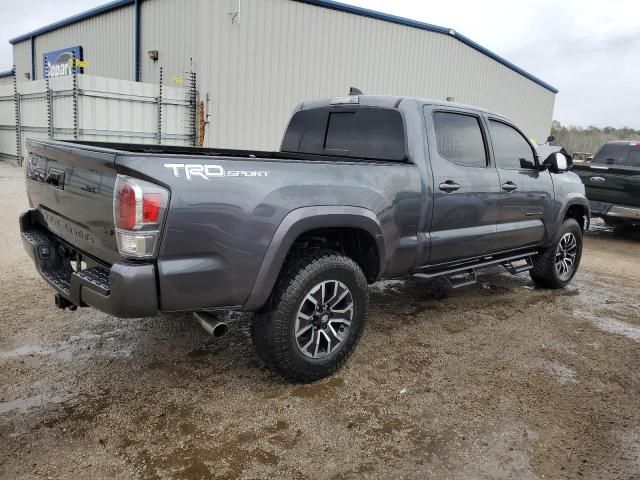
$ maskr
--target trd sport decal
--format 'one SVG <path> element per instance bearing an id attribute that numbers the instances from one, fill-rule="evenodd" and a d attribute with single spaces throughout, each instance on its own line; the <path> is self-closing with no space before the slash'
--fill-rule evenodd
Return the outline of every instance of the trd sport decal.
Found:
<path id="1" fill-rule="evenodd" d="M 188 180 L 197 177 L 206 180 L 219 177 L 266 177 L 269 175 L 269 171 L 241 170 L 225 170 L 222 166 L 216 165 L 190 164 L 164 164 L 164 167 L 172 170 L 175 177 L 180 178 L 184 177 Z"/>

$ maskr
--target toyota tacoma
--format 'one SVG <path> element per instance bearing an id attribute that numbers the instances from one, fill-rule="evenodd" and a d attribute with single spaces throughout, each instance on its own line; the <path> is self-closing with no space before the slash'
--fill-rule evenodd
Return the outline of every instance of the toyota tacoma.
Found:
<path id="1" fill-rule="evenodd" d="M 293 381 L 310 382 L 331 374 L 345 363 L 361 337 L 368 309 L 368 285 L 384 278 L 416 277 L 425 280 L 446 278 L 454 287 L 473 283 L 477 269 L 500 265 L 512 273 L 528 272 L 537 286 L 560 289 L 572 280 L 580 264 L 583 232 L 590 212 L 583 185 L 561 152 L 543 159 L 521 130 L 504 116 L 464 105 L 403 97 L 353 95 L 301 103 L 293 113 L 278 152 L 130 144 L 29 140 L 26 166 L 27 192 L 31 208 L 19 218 L 23 242 L 39 273 L 54 288 L 57 306 L 72 309 L 89 306 L 118 317 L 147 317 L 162 312 L 214 312 L 221 309 L 254 312 L 251 328 L 253 343 L 266 365 Z"/>

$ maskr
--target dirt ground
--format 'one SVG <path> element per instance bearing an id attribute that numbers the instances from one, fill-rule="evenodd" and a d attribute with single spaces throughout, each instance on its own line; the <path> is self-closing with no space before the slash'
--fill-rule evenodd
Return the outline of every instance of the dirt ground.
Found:
<path id="1" fill-rule="evenodd" d="M 121 320 L 84 308 L 74 313 L 54 309 L 52 292 L 37 275 L 21 246 L 16 217 L 27 206 L 21 169 L 0 162 L 0 390 L 0 478 L 371 478 L 532 479 L 545 478 L 640 479 L 640 231 L 611 231 L 598 224 L 587 234 L 582 267 L 572 286 L 559 292 L 536 289 L 526 274 L 513 277 L 498 269 L 484 273 L 478 285 L 457 290 L 444 300 L 434 299 L 422 284 L 386 281 L 372 286 L 372 313 L 362 340 L 350 363 L 333 377 L 311 385 L 290 385 L 265 369 L 254 354 L 247 332 L 247 317 L 236 313 L 230 334 L 213 342 L 190 316 Z"/>

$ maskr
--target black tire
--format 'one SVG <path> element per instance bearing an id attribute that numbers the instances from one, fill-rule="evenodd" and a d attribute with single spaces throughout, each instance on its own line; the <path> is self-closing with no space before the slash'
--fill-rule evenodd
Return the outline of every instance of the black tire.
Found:
<path id="1" fill-rule="evenodd" d="M 577 221 L 572 218 L 566 218 L 556 235 L 555 239 L 552 245 L 542 250 L 533 261 L 533 268 L 530 272 L 530 276 L 537 286 L 545 288 L 554 289 L 562 288 L 569 284 L 577 272 L 581 259 L 583 243 L 583 233 Z M 558 259 L 556 253 L 561 257 L 562 253 L 558 253 L 560 243 L 566 235 L 573 235 L 576 241 L 575 259 L 570 271 L 561 274 L 556 264 Z"/>
<path id="2" fill-rule="evenodd" d="M 270 369 L 293 381 L 307 383 L 329 376 L 342 367 L 353 352 L 361 336 L 368 311 L 368 288 L 366 278 L 359 266 L 350 258 L 328 250 L 313 250 L 307 253 L 300 251 L 290 256 L 283 269 L 265 310 L 255 315 L 251 330 L 252 340 L 258 355 Z M 312 305 L 308 299 L 314 289 L 325 284 L 335 286 L 334 299 L 345 290 L 338 290 L 340 284 L 350 292 L 347 298 L 352 301 L 352 310 L 350 318 L 350 326 L 340 325 L 340 334 L 346 326 L 346 333 L 340 337 L 335 337 L 330 333 L 323 333 L 322 340 L 326 356 L 319 358 L 310 358 L 311 352 L 305 353 L 299 345 L 300 340 L 295 331 L 299 312 L 308 305 Z M 332 332 L 336 332 L 329 320 L 329 325 L 324 324 L 313 328 L 308 334 L 311 339 L 320 338 L 321 334 L 319 330 L 330 326 Z M 333 337 L 335 350 L 331 350 L 329 336 Z M 315 355 L 324 353 L 316 348 Z M 311 316 L 317 321 L 321 321 L 319 317 Z"/>

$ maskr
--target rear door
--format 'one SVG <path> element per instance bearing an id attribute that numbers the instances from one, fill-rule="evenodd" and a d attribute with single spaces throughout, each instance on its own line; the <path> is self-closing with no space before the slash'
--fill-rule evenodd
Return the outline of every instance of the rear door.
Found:
<path id="1" fill-rule="evenodd" d="M 38 221 L 52 232 L 79 250 L 107 263 L 112 263 L 120 259 L 115 238 L 113 210 L 113 194 L 116 177 L 115 164 L 116 151 L 62 142 L 45 142 L 29 141 L 28 146 L 29 152 L 26 163 L 27 193 L 31 206 L 37 210 Z"/>
<path id="2" fill-rule="evenodd" d="M 501 119 L 488 117 L 488 122 L 494 161 L 499 176 L 501 193 L 500 202 L 500 212 L 497 227 L 496 248 L 500 250 L 510 250 L 536 244 L 543 240 L 547 229 L 553 222 L 553 184 L 549 171 L 540 171 L 537 166 L 534 148 L 524 135 L 517 128 Z"/>
<path id="3" fill-rule="evenodd" d="M 443 263 L 485 254 L 491 251 L 495 242 L 499 205 L 500 190 L 498 173 L 490 162 L 485 130 L 481 115 L 476 112 L 459 109 L 445 109 L 426 105 L 424 111 L 428 134 L 430 157 L 434 181 L 434 205 L 431 224 L 431 252 L 428 264 Z"/>

